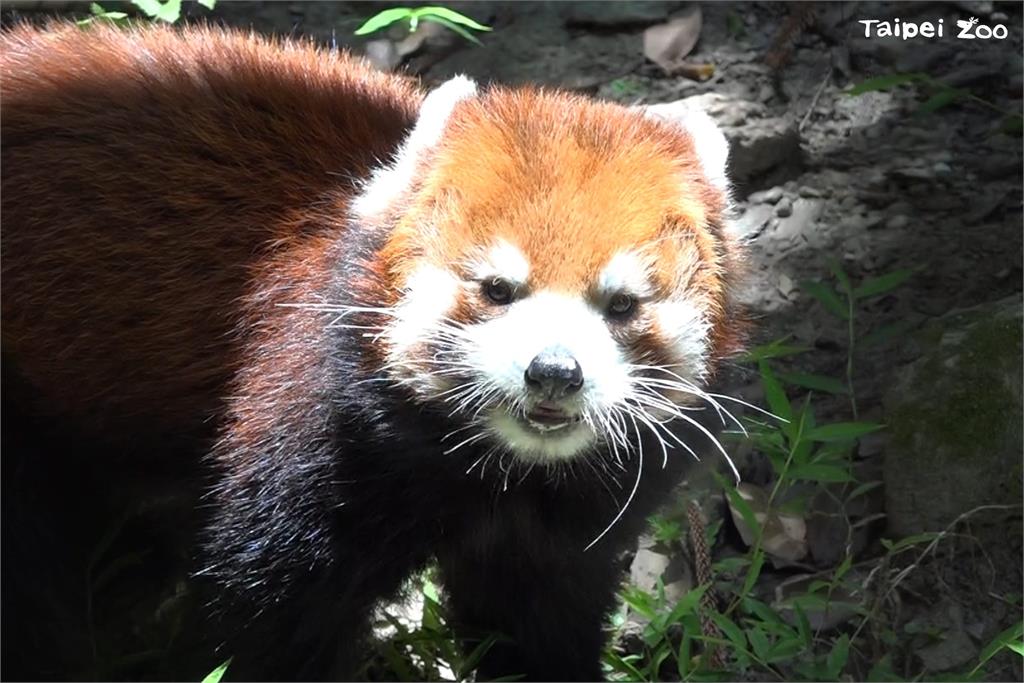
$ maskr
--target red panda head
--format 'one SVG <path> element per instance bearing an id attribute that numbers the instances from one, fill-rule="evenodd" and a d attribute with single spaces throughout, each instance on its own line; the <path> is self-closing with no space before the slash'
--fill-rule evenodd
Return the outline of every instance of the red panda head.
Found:
<path id="1" fill-rule="evenodd" d="M 494 89 L 481 95 L 469 79 L 455 78 L 431 93 L 423 103 L 419 121 L 390 165 L 376 171 L 353 202 L 355 216 L 386 231 L 389 236 L 374 268 L 387 287 L 383 332 L 378 339 L 388 378 L 408 387 L 418 402 L 442 407 L 480 427 L 478 433 L 530 461 L 553 462 L 574 456 L 597 442 L 627 447 L 635 424 L 655 428 L 709 398 L 701 387 L 735 342 L 737 326 L 730 301 L 731 276 L 736 267 L 736 243 L 728 228 L 729 189 L 725 174 L 728 143 L 707 115 L 694 111 L 676 120 L 664 120 L 646 112 L 551 92 Z"/>

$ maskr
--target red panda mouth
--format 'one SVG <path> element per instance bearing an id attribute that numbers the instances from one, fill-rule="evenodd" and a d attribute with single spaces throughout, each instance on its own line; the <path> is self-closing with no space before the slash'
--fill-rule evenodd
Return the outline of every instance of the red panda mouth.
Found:
<path id="1" fill-rule="evenodd" d="M 555 405 L 542 402 L 533 407 L 526 415 L 525 423 L 539 431 L 554 431 L 579 422 L 583 419 L 577 414 L 572 414 Z"/>

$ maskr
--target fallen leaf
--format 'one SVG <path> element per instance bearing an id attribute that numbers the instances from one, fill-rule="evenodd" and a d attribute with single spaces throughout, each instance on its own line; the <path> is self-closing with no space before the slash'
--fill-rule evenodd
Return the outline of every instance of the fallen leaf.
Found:
<path id="1" fill-rule="evenodd" d="M 645 30 L 643 38 L 643 48 L 645 56 L 663 69 L 669 75 L 682 64 L 685 57 L 690 54 L 698 42 L 702 27 L 702 15 L 699 5 L 691 5 L 680 15 L 664 23 L 649 27 Z"/>
<path id="2" fill-rule="evenodd" d="M 746 483 L 742 483 L 737 486 L 736 491 L 750 509 L 757 523 L 762 529 L 762 549 L 775 560 L 779 560 L 785 563 L 797 562 L 807 555 L 807 529 L 805 520 L 801 517 L 768 509 L 768 497 L 762 488 Z M 750 528 L 744 519 L 741 511 L 736 508 L 734 501 L 730 499 L 729 505 L 732 518 L 744 542 L 751 547 L 756 541 L 756 532 Z"/>

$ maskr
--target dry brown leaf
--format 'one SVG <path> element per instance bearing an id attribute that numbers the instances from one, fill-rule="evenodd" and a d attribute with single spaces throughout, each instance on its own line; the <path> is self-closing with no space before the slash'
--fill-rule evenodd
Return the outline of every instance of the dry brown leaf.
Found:
<path id="1" fill-rule="evenodd" d="M 803 517 L 780 513 L 774 510 L 768 512 L 768 497 L 762 488 L 746 483 L 742 483 L 737 486 L 737 492 L 747 503 L 763 531 L 761 548 L 772 558 L 786 562 L 795 562 L 807 556 L 807 528 Z M 732 518 L 744 542 L 749 546 L 755 542 L 755 534 L 746 524 L 741 513 L 730 501 L 729 505 Z"/>
<path id="2" fill-rule="evenodd" d="M 691 5 L 680 15 L 665 23 L 649 27 L 645 30 L 643 38 L 643 48 L 645 56 L 660 67 L 668 74 L 679 68 L 684 58 L 692 52 L 699 39 L 702 27 L 702 15 L 699 5 Z"/>

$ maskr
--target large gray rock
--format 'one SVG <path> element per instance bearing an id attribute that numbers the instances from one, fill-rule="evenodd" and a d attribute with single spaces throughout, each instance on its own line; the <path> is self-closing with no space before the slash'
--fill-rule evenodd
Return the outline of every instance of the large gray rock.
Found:
<path id="1" fill-rule="evenodd" d="M 994 303 L 948 314 L 928 325 L 917 340 L 923 350 L 919 359 L 902 370 L 885 400 L 889 437 L 885 466 L 886 500 L 889 531 L 896 536 L 942 530 L 963 513 L 982 504 L 1020 504 L 1022 493 L 1022 300 L 1019 294 Z"/>

